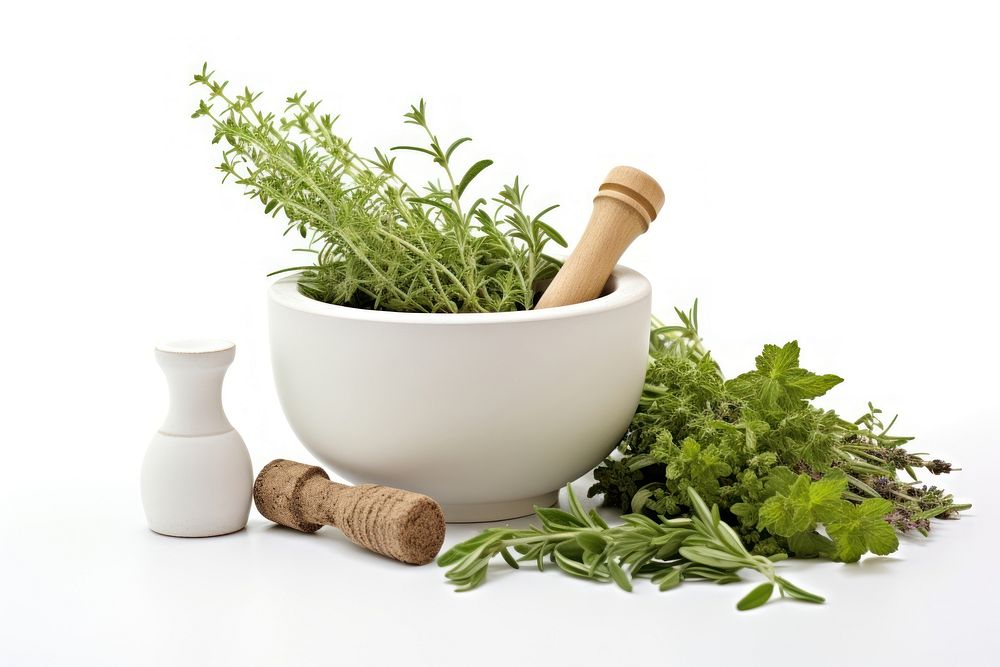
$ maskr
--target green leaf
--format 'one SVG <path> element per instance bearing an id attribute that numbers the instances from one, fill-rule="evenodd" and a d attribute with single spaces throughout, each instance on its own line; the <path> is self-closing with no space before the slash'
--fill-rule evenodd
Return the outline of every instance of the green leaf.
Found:
<path id="1" fill-rule="evenodd" d="M 600 554 L 604 552 L 608 544 L 606 540 L 598 534 L 593 532 L 581 532 L 576 538 L 581 547 L 587 551 L 596 554 Z"/>
<path id="2" fill-rule="evenodd" d="M 716 568 L 695 564 L 691 564 L 686 567 L 683 575 L 685 579 L 693 578 L 709 580 L 721 584 L 733 583 L 741 579 L 732 570 Z"/>
<path id="3" fill-rule="evenodd" d="M 825 598 L 821 596 L 808 592 L 803 589 L 780 577 L 775 578 L 783 592 L 796 599 L 803 601 L 817 604 L 821 604 L 825 602 Z"/>
<path id="4" fill-rule="evenodd" d="M 757 507 L 751 503 L 739 502 L 730 506 L 730 512 L 739 518 L 740 518 L 742 523 L 752 525 L 757 523 L 758 514 Z"/>
<path id="5" fill-rule="evenodd" d="M 716 526 L 716 532 L 720 539 L 720 541 L 732 555 L 740 557 L 748 557 L 749 555 L 745 547 L 734 529 L 724 522 L 719 522 Z"/>
<path id="6" fill-rule="evenodd" d="M 547 224 L 536 220 L 535 225 L 544 231 L 549 238 L 550 238 L 561 247 L 568 247 L 567 241 L 553 228 Z"/>
<path id="7" fill-rule="evenodd" d="M 693 487 L 687 487 L 688 495 L 691 501 L 692 506 L 695 510 L 696 514 L 707 526 L 711 526 L 713 522 L 711 512 L 705 502 Z"/>
<path id="8" fill-rule="evenodd" d="M 535 507 L 535 513 L 542 522 L 543 526 L 550 530 L 570 530 L 584 527 L 586 524 L 580 521 L 576 516 L 557 508 Z"/>
<path id="9" fill-rule="evenodd" d="M 789 537 L 812 531 L 818 523 L 822 523 L 839 516 L 849 503 L 842 498 L 848 484 L 847 476 L 841 470 L 833 470 L 822 479 L 813 481 L 805 474 L 798 476 L 795 481 L 786 491 L 777 493 L 766 501 L 760 508 L 759 517 L 759 527 L 765 528 L 774 535 Z M 812 539 L 809 545 L 800 539 L 799 546 L 805 552 L 797 555 L 819 555 L 821 544 Z"/>
<path id="10" fill-rule="evenodd" d="M 819 556 L 830 558 L 835 554 L 835 551 L 832 540 L 812 530 L 794 534 L 788 538 L 788 542 L 789 548 L 796 557 L 805 558 L 814 558 Z"/>
<path id="11" fill-rule="evenodd" d="M 770 409 L 794 407 L 803 401 L 820 396 L 843 380 L 835 375 L 817 375 L 799 367 L 799 347 L 797 341 L 792 341 L 779 348 L 775 345 L 765 345 L 761 354 L 756 359 L 756 370 L 739 376 L 730 381 L 725 385 L 739 395 L 754 396 Z"/>
<path id="12" fill-rule="evenodd" d="M 453 208 L 447 204 L 432 197 L 409 197 L 406 202 L 413 204 L 422 204 L 430 206 L 440 210 L 447 220 L 456 226 L 464 224 L 464 223 Z"/>
<path id="13" fill-rule="evenodd" d="M 654 579 L 653 583 L 658 585 L 659 591 L 664 591 L 677 586 L 681 583 L 682 577 L 682 570 L 678 568 L 671 568 L 664 574 Z"/>
<path id="14" fill-rule="evenodd" d="M 612 580 L 623 590 L 627 592 L 632 592 L 633 588 L 628 576 L 614 559 L 609 558 L 606 562 Z"/>
<path id="15" fill-rule="evenodd" d="M 843 503 L 843 495 L 847 488 L 847 478 L 843 471 L 836 469 L 828 473 L 821 479 L 810 483 L 808 492 L 810 508 L 818 521 L 823 522 L 836 515 Z"/>
<path id="16" fill-rule="evenodd" d="M 692 562 L 718 569 L 728 569 L 745 567 L 748 564 L 746 558 L 738 557 L 718 549 L 702 546 L 682 546 L 679 550 L 680 556 Z"/>
<path id="17" fill-rule="evenodd" d="M 585 510 L 573 490 L 571 485 L 567 485 L 567 499 L 571 514 L 584 526 L 590 525 L 596 527 L 591 521 L 589 514 Z"/>
<path id="18" fill-rule="evenodd" d="M 489 166 L 493 164 L 492 160 L 485 159 L 479 161 L 472 165 L 462 178 L 457 187 L 458 196 L 461 197 L 466 189 L 476 176 Z"/>
<path id="19" fill-rule="evenodd" d="M 887 555 L 896 551 L 899 546 L 899 540 L 895 530 L 890 523 L 883 521 L 879 524 L 874 524 L 866 536 L 866 544 L 868 548 L 873 554 L 880 555 Z"/>
<path id="20" fill-rule="evenodd" d="M 868 551 L 880 555 L 884 555 L 894 552 L 898 547 L 898 538 L 893 527 L 883 519 L 894 508 L 890 501 L 879 498 L 870 498 L 857 505 L 847 503 L 836 518 L 826 523 L 826 531 L 833 540 L 838 558 L 845 562 L 855 562 Z"/>
<path id="21" fill-rule="evenodd" d="M 610 527 L 598 513 L 596 509 L 591 509 L 588 513 L 589 520 L 591 525 L 601 529 L 607 529 Z"/>
<path id="22" fill-rule="evenodd" d="M 761 354 L 755 358 L 757 371 L 771 378 L 780 378 L 784 376 L 791 370 L 799 367 L 800 350 L 797 341 L 792 341 L 779 348 L 772 344 L 765 345 Z"/>
<path id="23" fill-rule="evenodd" d="M 578 559 L 583 556 L 578 547 L 574 548 L 575 543 L 567 542 L 563 542 L 551 553 L 557 566 L 565 572 L 574 576 L 585 578 L 600 578 L 595 574 L 590 572 L 589 568 Z"/>
<path id="24" fill-rule="evenodd" d="M 778 466 L 769 472 L 765 486 L 769 494 L 787 494 L 788 489 L 797 481 L 798 477 L 791 469 L 785 466 Z"/>
<path id="25" fill-rule="evenodd" d="M 737 603 L 737 609 L 741 611 L 749 610 L 763 605 L 771 598 L 773 591 L 773 584 L 769 582 L 765 582 L 752 589 L 748 594 Z"/>
<path id="26" fill-rule="evenodd" d="M 809 497 L 810 481 L 809 477 L 805 475 L 800 475 L 789 489 L 787 495 L 779 494 L 771 497 L 761 506 L 759 514 L 761 527 L 765 528 L 773 534 L 784 536 L 790 536 L 814 528 L 815 520 L 812 514 Z"/>
<path id="27" fill-rule="evenodd" d="M 500 554 L 508 565 L 514 569 L 520 569 L 520 566 L 516 559 L 514 558 L 507 548 L 499 549 Z"/>
<path id="28" fill-rule="evenodd" d="M 466 142 L 471 141 L 471 137 L 463 137 L 453 142 L 445 152 L 445 157 L 446 161 L 450 160 L 451 156 L 458 147 L 462 144 Z"/>
<path id="29" fill-rule="evenodd" d="M 390 150 L 403 150 L 415 152 L 419 152 L 436 158 L 437 157 L 436 153 L 429 149 L 422 147 L 405 145 L 396 146 L 390 147 Z"/>
<path id="30" fill-rule="evenodd" d="M 798 399 L 811 399 L 821 396 L 844 380 L 840 377 L 832 374 L 816 375 L 803 371 L 788 378 L 785 384 L 787 390 Z"/>

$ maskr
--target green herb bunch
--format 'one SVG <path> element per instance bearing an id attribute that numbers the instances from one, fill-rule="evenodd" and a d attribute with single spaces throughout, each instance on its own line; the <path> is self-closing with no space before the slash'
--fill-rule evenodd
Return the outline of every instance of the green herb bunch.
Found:
<path id="1" fill-rule="evenodd" d="M 742 540 L 759 556 L 785 552 L 798 557 L 820 557 L 850 562 L 866 553 L 887 554 L 898 548 L 897 532 L 916 531 L 926 535 L 932 518 L 950 518 L 971 506 L 956 504 L 950 493 L 920 484 L 914 469 L 922 468 L 935 475 L 951 472 L 951 464 L 903 449 L 912 438 L 890 435 L 893 422 L 883 424 L 880 410 L 869 404 L 867 413 L 853 423 L 809 403 L 843 381 L 835 375 L 817 375 L 800 367 L 798 342 L 765 346 L 753 370 L 726 381 L 699 336 L 696 305 L 687 313 L 677 310 L 680 324 L 668 326 L 656 321 L 651 334 L 650 361 L 642 401 L 619 448 L 622 458 L 608 458 L 594 473 L 596 480 L 588 495 L 604 494 L 605 502 L 626 511 L 674 517 L 692 513 L 691 490 L 720 507 L 723 518 L 735 526 Z"/>
<path id="2" fill-rule="evenodd" d="M 688 488 L 689 501 L 694 510 L 692 517 L 654 520 L 642 514 L 629 514 L 622 517 L 623 524 L 610 528 L 595 510 L 585 511 L 571 488 L 566 486 L 570 510 L 536 507 L 534 512 L 542 524 L 527 529 L 491 528 L 449 550 L 438 558 L 438 565 L 451 567 L 445 576 L 462 591 L 473 589 L 485 581 L 490 561 L 498 554 L 513 568 L 519 568 L 519 562 L 534 561 L 539 570 L 544 570 L 546 559 L 570 575 L 600 582 L 612 581 L 625 591 L 632 592 L 632 578 L 647 577 L 662 591 L 678 586 L 684 580 L 704 580 L 724 584 L 740 581 L 739 570 L 755 570 L 767 579 L 738 602 L 737 609 L 746 610 L 765 604 L 777 589 L 781 596 L 821 604 L 825 599 L 798 587 L 776 574 L 774 563 L 785 558 L 785 554 L 753 555 L 746 549 L 733 529 L 721 520 L 717 505 L 710 510 L 693 488 Z M 516 559 L 511 549 L 520 554 Z"/>
<path id="3" fill-rule="evenodd" d="M 468 136 L 443 144 L 429 127 L 423 99 L 405 114 L 406 123 L 420 127 L 427 145 L 397 146 L 390 150 L 415 152 L 430 157 L 442 171 L 443 181 L 431 182 L 418 191 L 397 174 L 395 158 L 376 148 L 372 157 L 361 157 L 347 140 L 334 133 L 336 117 L 318 113 L 319 102 L 308 101 L 304 91 L 288 97 L 283 117 L 258 109 L 259 93 L 247 89 L 230 95 L 227 81 L 219 82 L 205 65 L 192 82 L 209 92 L 192 116 L 208 118 L 214 129 L 213 143 L 222 143 L 222 180 L 232 179 L 263 205 L 265 213 L 285 219 L 285 234 L 295 230 L 309 243 L 302 251 L 315 255 L 312 264 L 283 269 L 302 272 L 299 282 L 301 292 L 317 300 L 354 307 L 409 312 L 493 312 L 532 308 L 538 282 L 554 275 L 560 263 L 543 252 L 549 240 L 565 246 L 563 238 L 542 219 L 555 205 L 531 216 L 524 207 L 525 190 L 517 178 L 489 202 L 482 198 L 469 202 L 465 194 L 475 178 L 493 163 L 487 159 L 476 161 L 463 172 L 456 171 L 455 151 L 469 140 Z"/>

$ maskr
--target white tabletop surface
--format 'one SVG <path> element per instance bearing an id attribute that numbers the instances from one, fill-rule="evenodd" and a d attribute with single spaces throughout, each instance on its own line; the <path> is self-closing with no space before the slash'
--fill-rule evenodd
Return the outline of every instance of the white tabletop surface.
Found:
<path id="1" fill-rule="evenodd" d="M 692 582 L 664 594 L 642 580 L 629 595 L 612 586 L 576 580 L 557 571 L 509 570 L 501 561 L 493 566 L 485 586 L 461 595 L 444 583 L 442 568 L 408 566 L 362 551 L 330 527 L 310 536 L 270 524 L 254 511 L 246 530 L 225 537 L 196 539 L 162 537 L 145 528 L 135 485 L 109 485 L 103 479 L 60 479 L 39 468 L 25 475 L 32 482 L 4 495 L 5 506 L 17 510 L 5 523 L 0 568 L 4 575 L 0 653 L 1 664 L 186 665 L 305 665 L 314 663 L 447 665 L 504 663 L 541 664 L 551 660 L 606 661 L 663 656 L 716 665 L 727 660 L 774 664 L 840 665 L 851 655 L 866 665 L 895 656 L 917 665 L 956 659 L 963 665 L 989 664 L 983 652 L 996 626 L 997 581 L 992 557 L 999 545 L 990 516 L 997 511 L 996 496 L 970 476 L 957 485 L 977 500 L 977 508 L 958 521 L 935 523 L 931 538 L 909 537 L 892 557 L 869 557 L 854 565 L 798 561 L 781 565 L 788 578 L 829 599 L 822 607 L 781 600 L 747 613 L 733 608 L 754 580 L 726 586 Z M 451 525 L 446 546 L 473 535 L 481 525 Z M 994 471 L 1000 461 L 992 453 L 969 460 L 969 468 Z M 583 479 L 574 486 L 581 493 L 587 486 Z"/>
<path id="2" fill-rule="evenodd" d="M 0 125 L 5 129 L 0 172 L 0 665 L 649 665 L 994 665 L 998 591 L 998 327 L 1000 135 L 1000 10 L 995 2 L 927 3 L 904 0 L 541 3 L 534 0 L 340 3 L 177 2 L 6 3 L 0 40 Z M 302 261 L 293 239 L 232 184 L 220 185 L 210 127 L 190 118 L 199 93 L 186 85 L 205 59 L 236 87 L 265 92 L 261 105 L 280 114 L 286 94 L 308 88 L 362 151 L 417 141 L 400 115 L 423 96 L 441 141 L 471 135 L 462 160 L 495 159 L 472 187 L 488 198 L 516 174 L 528 184 L 531 210 L 561 203 L 546 219 L 574 244 L 582 233 L 599 180 L 617 163 L 639 166 L 662 182 L 668 200 L 660 217 L 623 258 L 653 283 L 654 312 L 665 316 L 700 296 L 703 334 L 729 376 L 747 370 L 763 344 L 799 339 L 804 367 L 846 379 L 819 403 L 854 419 L 870 400 L 899 418 L 897 433 L 918 436 L 912 446 L 964 469 L 939 482 L 976 506 L 959 521 L 935 524 L 931 538 L 906 538 L 897 554 L 849 565 L 813 561 L 781 564 L 791 579 L 829 599 L 822 607 L 780 601 L 746 614 L 733 607 L 752 584 L 687 584 L 663 595 L 642 581 L 632 594 L 551 572 L 511 572 L 498 563 L 481 590 L 456 595 L 435 566 L 409 567 L 362 551 L 330 528 L 309 536 L 269 525 L 253 510 L 247 530 L 221 538 L 177 539 L 152 534 L 145 525 L 137 484 L 142 453 L 166 411 L 166 386 L 152 356 L 156 340 L 224 337 L 238 346 L 223 392 L 227 413 L 249 446 L 256 470 L 277 456 L 313 462 L 288 428 L 274 394 L 268 351 L 265 274 Z M 412 183 L 434 176 L 417 156 L 399 162 Z M 447 545 L 473 535 L 479 526 L 450 526 Z"/>

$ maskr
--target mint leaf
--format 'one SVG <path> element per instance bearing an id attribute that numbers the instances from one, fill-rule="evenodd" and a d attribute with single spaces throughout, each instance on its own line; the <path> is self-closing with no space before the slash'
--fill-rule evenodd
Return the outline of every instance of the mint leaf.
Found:
<path id="1" fill-rule="evenodd" d="M 878 555 L 886 555 L 897 550 L 899 545 L 898 538 L 895 531 L 885 518 L 893 509 L 892 503 L 884 499 L 867 499 L 859 505 L 854 507 L 855 512 L 864 519 L 866 529 L 865 538 L 869 551 Z"/>
<path id="2" fill-rule="evenodd" d="M 806 474 L 799 475 L 792 484 L 765 501 L 760 510 L 759 528 L 765 528 L 773 534 L 788 537 L 807 531 L 813 530 L 817 524 L 835 518 L 841 518 L 845 506 L 851 506 L 842 496 L 847 487 L 847 477 L 842 471 L 834 470 L 821 479 L 813 482 Z M 769 478 L 769 485 L 773 487 L 782 485 L 792 472 L 779 469 L 775 471 L 777 478 L 773 483 Z"/>
<path id="3" fill-rule="evenodd" d="M 763 374 L 773 378 L 784 376 L 789 370 L 798 368 L 800 351 L 797 341 L 791 341 L 780 348 L 772 344 L 765 345 L 761 354 L 755 358 L 755 364 L 758 371 Z"/>
<path id="4" fill-rule="evenodd" d="M 795 396 L 800 399 L 812 399 L 823 395 L 835 386 L 843 381 L 841 377 L 831 374 L 817 375 L 797 368 L 795 373 L 786 379 L 786 387 L 790 392 L 794 392 Z"/>
<path id="5" fill-rule="evenodd" d="M 893 508 L 892 502 L 879 498 L 870 498 L 857 505 L 848 503 L 839 510 L 836 517 L 826 523 L 826 530 L 834 542 L 837 557 L 844 562 L 855 562 L 868 551 L 880 555 L 884 555 L 894 552 L 898 547 L 898 539 L 892 526 L 883 519 Z"/>
<path id="6" fill-rule="evenodd" d="M 841 470 L 833 470 L 822 479 L 813 481 L 805 474 L 800 475 L 784 492 L 776 493 L 760 507 L 758 527 L 768 530 L 771 534 L 789 538 L 789 547 L 797 556 L 812 557 L 821 555 L 834 556 L 846 562 L 853 562 L 869 551 L 883 555 L 895 551 L 898 545 L 895 529 L 883 519 L 893 509 L 890 501 L 878 498 L 868 499 L 857 505 L 843 499 L 843 494 L 847 488 L 847 477 Z M 825 538 L 814 531 L 818 524 L 824 524 L 831 539 Z M 779 474 L 779 479 L 788 477 L 785 472 Z"/>
<path id="7" fill-rule="evenodd" d="M 813 482 L 809 487 L 809 497 L 810 509 L 818 522 L 825 522 L 832 518 L 837 516 L 839 509 L 844 505 L 843 494 L 847 488 L 847 477 L 841 470 L 833 470 L 821 479 Z"/>
<path id="8" fill-rule="evenodd" d="M 765 345 L 761 355 L 755 358 L 756 370 L 739 376 L 725 385 L 739 395 L 754 397 L 770 409 L 783 408 L 791 408 L 801 401 L 816 398 L 844 380 L 836 375 L 817 375 L 799 367 L 799 355 L 800 351 L 797 341 L 791 341 L 780 348 L 774 345 Z"/>
<path id="9" fill-rule="evenodd" d="M 731 505 L 730 510 L 740 521 L 741 526 L 751 527 L 758 523 L 759 518 L 757 506 L 753 504 L 744 502 L 739 502 Z"/>
<path id="10" fill-rule="evenodd" d="M 896 551 L 899 546 L 899 541 L 895 530 L 892 525 L 880 518 L 878 523 L 872 525 L 866 537 L 866 544 L 870 552 L 877 555 L 887 555 Z"/>
<path id="11" fill-rule="evenodd" d="M 787 493 L 788 489 L 795 483 L 797 476 L 791 469 L 785 466 L 780 466 L 773 469 L 768 476 L 766 482 L 765 487 L 770 494 Z"/>
<path id="12" fill-rule="evenodd" d="M 805 475 L 800 475 L 795 482 L 788 490 L 787 494 L 778 494 L 768 499 L 762 506 L 759 513 L 760 519 L 760 526 L 777 535 L 790 536 L 800 532 L 812 529 L 815 523 L 811 510 L 809 495 L 810 479 Z"/>

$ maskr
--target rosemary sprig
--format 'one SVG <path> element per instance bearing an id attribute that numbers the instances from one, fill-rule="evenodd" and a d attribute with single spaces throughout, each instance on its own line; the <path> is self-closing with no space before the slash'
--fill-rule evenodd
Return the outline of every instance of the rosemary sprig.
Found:
<path id="1" fill-rule="evenodd" d="M 471 539 L 456 545 L 438 558 L 438 565 L 450 568 L 445 576 L 463 592 L 483 584 L 491 560 L 499 554 L 512 568 L 519 568 L 519 562 L 534 561 L 541 571 L 547 559 L 569 575 L 600 582 L 614 581 L 622 590 L 631 591 L 633 578 L 649 578 L 662 591 L 675 587 L 685 580 L 705 580 L 725 584 L 741 580 L 739 570 L 755 570 L 766 579 L 737 603 L 738 610 L 752 609 L 766 603 L 777 589 L 780 596 L 815 603 L 824 603 L 824 598 L 806 591 L 777 575 L 774 563 L 785 558 L 785 554 L 774 554 L 769 557 L 750 554 L 733 529 L 720 520 L 718 506 L 709 508 L 693 489 L 688 489 L 694 513 L 690 518 L 668 519 L 662 516 L 656 521 L 639 513 L 622 516 L 623 524 L 610 528 L 595 510 L 585 511 L 571 488 L 566 486 L 570 510 L 536 507 L 535 513 L 542 524 L 524 529 L 492 528 Z"/>

